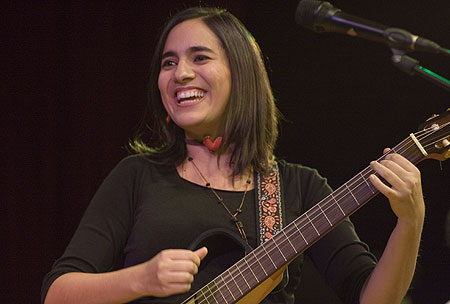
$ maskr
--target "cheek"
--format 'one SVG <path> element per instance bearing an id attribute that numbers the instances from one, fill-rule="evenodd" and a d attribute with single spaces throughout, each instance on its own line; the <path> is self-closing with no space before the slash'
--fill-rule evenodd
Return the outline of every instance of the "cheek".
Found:
<path id="1" fill-rule="evenodd" d="M 222 97 L 229 96 L 231 92 L 231 76 L 230 72 L 226 69 L 222 68 L 223 69 L 217 69 L 214 74 L 215 75 L 210 75 L 210 79 L 214 79 L 214 85 Z"/>

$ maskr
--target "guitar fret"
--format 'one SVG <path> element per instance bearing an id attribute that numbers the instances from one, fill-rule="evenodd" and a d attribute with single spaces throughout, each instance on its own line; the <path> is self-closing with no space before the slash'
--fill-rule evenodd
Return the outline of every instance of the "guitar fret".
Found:
<path id="1" fill-rule="evenodd" d="M 328 222 L 330 226 L 333 226 L 331 222 L 325 213 L 320 205 L 320 204 L 321 203 L 317 204 L 320 210 L 323 214 Z"/>
<path id="2" fill-rule="evenodd" d="M 270 239 L 273 240 L 273 244 L 274 243 L 276 247 L 279 251 L 281 254 L 281 255 L 286 262 L 287 262 L 287 260 L 282 251 L 279 247 L 274 238 Z"/>
<path id="3" fill-rule="evenodd" d="M 227 271 L 229 274 L 232 280 L 241 294 L 242 296 L 243 294 L 243 293 L 239 286 L 239 285 L 236 281 L 233 275 L 230 271 L 230 267 Z"/>
<path id="4" fill-rule="evenodd" d="M 341 212 L 345 217 L 346 215 L 346 214 L 343 210 L 334 196 L 332 192 L 331 195 L 331 196 L 336 203 L 336 204 L 339 208 Z"/>
<path id="5" fill-rule="evenodd" d="M 206 303 L 219 304 L 223 302 L 219 302 L 216 297 L 216 294 L 211 291 L 210 290 L 210 294 L 206 297 L 205 298 Z"/>
<path id="6" fill-rule="evenodd" d="M 241 295 L 245 295 L 244 294 L 235 279 L 236 276 L 232 274 L 230 270 L 232 268 L 228 268 L 228 273 L 236 286 L 241 294 Z"/>
<path id="7" fill-rule="evenodd" d="M 321 202 L 322 208 L 325 212 L 326 212 L 327 216 L 332 224 L 332 225 L 336 225 L 343 217 L 342 211 L 341 210 L 337 204 L 330 198 L 328 200 L 322 203 Z"/>
<path id="8" fill-rule="evenodd" d="M 226 303 L 228 303 L 227 299 L 225 297 L 220 288 L 218 288 L 216 289 L 220 292 L 219 293 Z"/>
<path id="9" fill-rule="evenodd" d="M 210 292 L 213 299 L 216 303 L 219 303 L 216 298 L 216 292 L 212 291 L 208 284 L 207 286 L 206 284 L 206 286 Z M 219 293 L 225 301 L 226 302 L 225 298 L 223 296 L 220 291 L 220 289 L 218 289 L 216 290 L 220 292 Z"/>
<path id="10" fill-rule="evenodd" d="M 357 204 L 358 206 L 359 204 L 359 202 L 358 201 L 350 189 L 346 183 L 345 185 L 349 192 L 352 196 Z"/>
<path id="11" fill-rule="evenodd" d="M 207 285 L 210 290 L 215 290 L 219 293 L 224 302 L 216 300 L 219 304 L 225 303 L 227 304 L 233 301 L 226 295 L 227 290 L 225 289 L 227 288 L 225 283 L 222 277 L 221 276 L 217 276 L 215 280 L 211 281 L 210 284 Z M 214 291 L 213 292 L 214 296 L 216 294 L 218 294 Z M 211 285 L 212 285 L 212 287 L 208 286 Z M 184 301 L 183 304 L 185 304 Z M 222 282 L 219 281 L 221 280 Z"/>
<path id="12" fill-rule="evenodd" d="M 360 171 L 360 174 L 362 178 L 367 185 L 370 190 L 372 193 L 372 194 L 376 194 L 375 193 L 372 188 L 370 184 L 367 182 L 366 177 L 365 179 L 363 175 Z"/>
<path id="13" fill-rule="evenodd" d="M 238 266 L 236 264 L 236 267 L 238 270 L 244 281 L 247 285 L 249 289 L 250 291 L 251 289 L 251 287 L 247 281 L 245 277 Z"/>
<path id="14" fill-rule="evenodd" d="M 225 286 L 226 290 L 227 290 L 233 299 L 235 302 L 236 300 L 232 292 L 229 288 L 227 282 L 226 284 L 224 280 L 222 277 L 223 285 L 221 286 Z"/>
<path id="15" fill-rule="evenodd" d="M 206 303 L 209 303 L 208 298 L 203 291 L 203 289 L 200 289 L 199 292 L 201 293 L 201 297 L 204 297 L 202 298 L 208 302 Z"/>
<path id="16" fill-rule="evenodd" d="M 308 246 L 309 244 L 310 243 L 306 240 L 301 231 L 297 225 L 295 221 L 293 222 L 296 227 L 296 228 L 303 239 Z"/>
<path id="17" fill-rule="evenodd" d="M 311 225 L 319 236 L 320 236 L 320 235 L 319 231 L 318 231 L 313 223 L 310 219 L 306 211 L 305 214 L 305 215 L 309 221 Z"/>
<path id="18" fill-rule="evenodd" d="M 258 278 L 253 271 L 252 267 L 250 267 L 250 265 L 248 263 L 246 257 L 244 260 L 250 270 L 257 282 L 258 283 L 259 283 L 259 279 Z"/>
<path id="19" fill-rule="evenodd" d="M 263 266 L 260 262 L 258 258 L 256 256 L 254 252 L 256 251 L 252 251 L 252 253 L 258 263 L 261 267 L 261 268 L 267 277 L 267 275 L 268 275 Z"/>
<path id="20" fill-rule="evenodd" d="M 213 292 L 209 289 L 209 286 L 208 288 L 209 294 L 207 293 L 203 293 L 203 297 L 205 298 L 206 303 L 217 303 L 217 301 L 215 297 Z"/>
<path id="21" fill-rule="evenodd" d="M 299 253 L 298 252 L 294 246 L 293 245 L 289 238 L 288 236 L 287 238 L 287 236 L 284 229 L 280 231 L 285 235 L 285 236 L 290 245 L 294 250 L 295 254 Z"/>
<path id="22" fill-rule="evenodd" d="M 271 261 L 275 268 L 276 270 L 277 268 L 277 267 L 273 261 L 265 248 L 265 246 L 262 246 L 262 247 L 270 261 Z"/>

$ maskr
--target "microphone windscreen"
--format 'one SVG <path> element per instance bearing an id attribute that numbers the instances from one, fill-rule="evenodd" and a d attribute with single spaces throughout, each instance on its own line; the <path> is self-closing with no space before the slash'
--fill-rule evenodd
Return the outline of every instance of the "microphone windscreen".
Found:
<path id="1" fill-rule="evenodd" d="M 296 23 L 300 25 L 308 28 L 313 29 L 314 27 L 315 18 L 317 13 L 316 10 L 321 6 L 322 2 L 323 1 L 311 0 L 301 0 L 298 5 L 296 10 L 295 17 Z"/>

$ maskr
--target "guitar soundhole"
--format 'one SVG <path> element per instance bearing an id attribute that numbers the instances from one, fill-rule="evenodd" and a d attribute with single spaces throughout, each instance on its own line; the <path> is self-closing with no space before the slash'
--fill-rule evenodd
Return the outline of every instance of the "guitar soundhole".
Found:
<path id="1" fill-rule="evenodd" d="M 202 262 L 199 269 L 199 272 L 194 280 L 193 287 L 192 285 L 194 291 L 205 285 L 211 281 L 234 264 L 244 256 L 245 252 L 244 248 L 233 239 L 225 235 L 217 234 L 219 235 L 213 235 L 205 239 L 199 243 L 198 248 L 205 246 L 208 248 L 208 254 Z"/>

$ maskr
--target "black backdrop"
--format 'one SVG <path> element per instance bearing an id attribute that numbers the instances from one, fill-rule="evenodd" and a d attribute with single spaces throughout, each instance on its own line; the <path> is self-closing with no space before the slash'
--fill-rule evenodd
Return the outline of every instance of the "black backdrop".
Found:
<path id="1" fill-rule="evenodd" d="M 158 31 L 169 13 L 199 1 L 148 1 L 130 3 L 102 1 L 47 1 L 11 2 L 2 6 L 2 20 L 5 37 L 2 49 L 2 116 L 1 120 L 3 163 L 2 191 L 5 203 L 1 204 L 3 259 L 1 292 L 4 303 L 38 303 L 41 279 L 56 258 L 61 255 L 92 196 L 103 179 L 117 162 L 128 153 L 124 148 L 135 130 L 144 108 L 149 64 Z M 278 106 L 285 115 L 277 151 L 280 157 L 314 167 L 327 177 L 332 187 L 338 187 L 380 155 L 383 147 L 396 145 L 432 114 L 441 112 L 450 106 L 450 94 L 420 78 L 408 76 L 390 64 L 391 52 L 385 45 L 335 34 L 317 34 L 295 26 L 293 17 L 297 0 L 279 1 L 202 1 L 206 4 L 225 6 L 243 21 L 256 38 L 264 52 Z M 444 223 L 450 200 L 450 185 L 449 162 L 425 161 L 419 165 L 422 172 L 427 214 L 418 269 L 411 295 L 412 303 L 443 303 L 450 298 L 450 249 L 444 245 Z M 450 47 L 450 1 L 347 1 L 337 0 L 332 3 L 346 12 L 385 24 L 403 28 Z M 362 238 L 366 240 L 376 254 L 380 254 L 395 222 L 385 199 L 378 197 L 352 217 Z M 301 294 L 302 303 L 334 303 L 309 267 Z M 446 77 L 450 77 L 450 58 L 436 55 L 412 54 L 425 66 Z"/>

